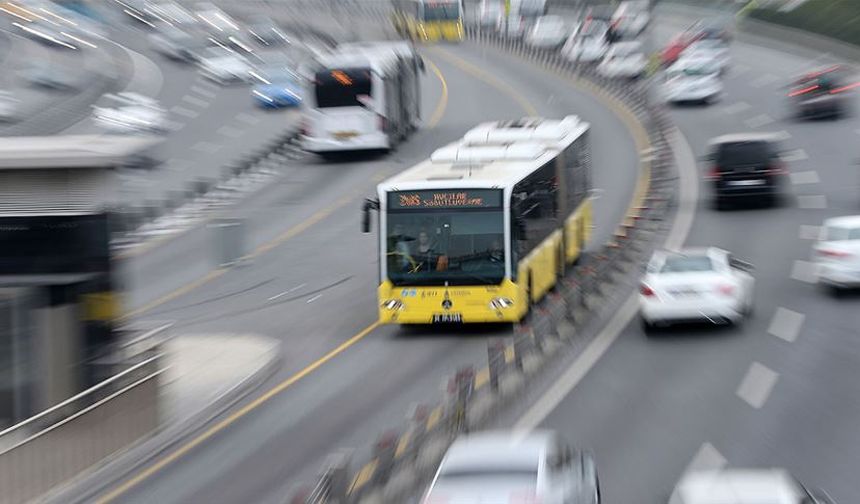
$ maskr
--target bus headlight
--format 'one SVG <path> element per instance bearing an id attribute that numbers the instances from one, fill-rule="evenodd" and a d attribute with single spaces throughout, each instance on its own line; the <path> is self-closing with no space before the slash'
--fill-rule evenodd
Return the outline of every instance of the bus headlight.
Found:
<path id="1" fill-rule="evenodd" d="M 496 310 L 505 309 L 510 307 L 514 304 L 512 300 L 508 298 L 493 298 L 490 303 L 490 308 Z"/>
<path id="2" fill-rule="evenodd" d="M 406 307 L 400 300 L 396 299 L 385 300 L 381 305 L 381 307 L 390 311 L 398 311 L 402 310 Z"/>

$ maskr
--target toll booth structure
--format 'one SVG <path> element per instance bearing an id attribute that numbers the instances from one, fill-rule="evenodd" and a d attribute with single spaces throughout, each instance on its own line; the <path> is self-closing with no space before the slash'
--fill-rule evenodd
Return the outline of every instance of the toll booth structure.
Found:
<path id="1" fill-rule="evenodd" d="M 117 169 L 135 163 L 161 141 L 157 138 L 144 136 L 102 135 L 0 138 L 0 427 L 20 421 L 77 393 L 105 378 L 91 362 L 114 341 L 115 325 L 121 311 L 117 282 L 114 277 L 110 251 L 111 209 L 116 208 L 119 194 Z"/>

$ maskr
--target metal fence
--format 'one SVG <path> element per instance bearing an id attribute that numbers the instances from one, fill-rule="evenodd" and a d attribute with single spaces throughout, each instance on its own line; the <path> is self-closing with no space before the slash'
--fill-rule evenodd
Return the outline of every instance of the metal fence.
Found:
<path id="1" fill-rule="evenodd" d="M 0 433 L 0 446 L 5 446 L 0 453 L 0 504 L 27 502 L 38 497 L 155 430 L 158 426 L 159 413 L 158 400 L 158 381 L 163 370 L 160 364 L 161 355 L 154 355 L 101 383 L 39 414 Z"/>

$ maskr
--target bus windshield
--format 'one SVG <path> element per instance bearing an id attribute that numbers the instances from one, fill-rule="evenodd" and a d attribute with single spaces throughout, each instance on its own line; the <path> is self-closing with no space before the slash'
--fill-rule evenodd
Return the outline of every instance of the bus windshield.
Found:
<path id="1" fill-rule="evenodd" d="M 456 21 L 460 19 L 460 13 L 459 4 L 456 2 L 427 2 L 423 4 L 423 21 Z"/>
<path id="2" fill-rule="evenodd" d="M 426 194 L 434 191 L 418 191 L 408 195 L 423 199 L 424 203 L 408 209 L 402 205 L 392 204 L 392 199 L 402 197 L 405 193 L 392 193 L 389 197 L 389 210 L 387 216 L 386 262 L 389 278 L 394 285 L 460 285 L 498 285 L 503 280 L 505 273 L 504 234 L 504 219 L 501 204 L 501 190 L 471 190 L 468 195 L 472 203 L 463 203 L 466 199 L 453 202 L 449 200 L 435 208 L 426 204 L 433 199 Z"/>
<path id="3" fill-rule="evenodd" d="M 317 72 L 315 76 L 315 93 L 317 108 L 348 107 L 363 106 L 360 100 L 361 96 L 370 96 L 372 91 L 371 71 L 366 68 L 349 68 L 345 69 L 333 69 Z"/>

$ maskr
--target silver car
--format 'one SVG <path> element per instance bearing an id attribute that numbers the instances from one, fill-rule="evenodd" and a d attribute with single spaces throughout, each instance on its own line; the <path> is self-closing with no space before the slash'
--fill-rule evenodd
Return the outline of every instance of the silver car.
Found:
<path id="1" fill-rule="evenodd" d="M 501 431 L 488 431 L 460 437 L 449 448 L 423 500 L 423 504 L 443 503 L 472 504 L 484 503 L 539 502 L 546 504 L 597 504 L 601 501 L 595 462 L 589 453 L 571 449 L 558 434 L 550 431 L 536 431 L 526 434 Z"/>

